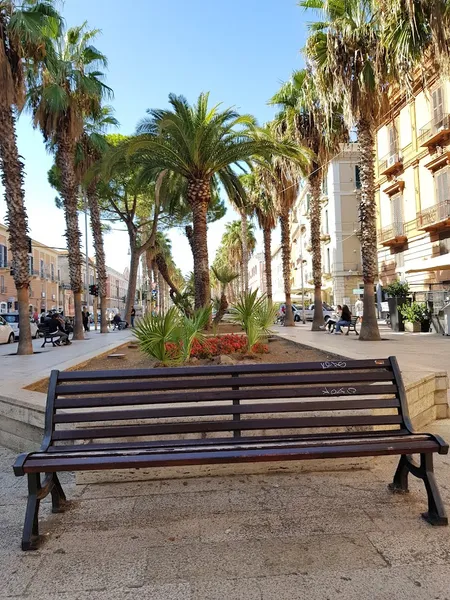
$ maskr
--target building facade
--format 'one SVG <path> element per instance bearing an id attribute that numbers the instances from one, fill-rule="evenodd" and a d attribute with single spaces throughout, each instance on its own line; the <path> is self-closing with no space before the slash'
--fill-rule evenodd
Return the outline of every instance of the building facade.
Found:
<path id="1" fill-rule="evenodd" d="M 353 305 L 359 295 L 356 290 L 363 288 L 359 233 L 360 227 L 358 220 L 359 154 L 356 143 L 341 144 L 340 151 L 329 164 L 322 183 L 321 239 L 323 299 L 331 304 L 346 304 Z M 311 235 L 309 214 L 311 200 L 307 183 L 302 181 L 300 192 L 291 214 L 292 269 L 291 282 L 292 292 L 297 297 L 304 294 L 305 304 L 312 302 L 314 293 L 313 280 Z"/>
<path id="2" fill-rule="evenodd" d="M 450 268 L 429 268 L 434 264 L 450 267 L 445 257 L 450 250 L 450 81 L 428 79 L 427 88 L 417 86 L 411 99 L 392 94 L 390 112 L 378 127 L 376 164 L 378 216 L 378 253 L 380 278 L 383 285 L 399 277 L 409 283 L 412 291 L 436 291 L 450 289 Z"/>
<path id="3" fill-rule="evenodd" d="M 58 255 L 57 251 L 37 241 L 31 239 L 31 252 L 29 256 L 29 271 L 30 275 L 29 298 L 29 306 L 30 312 L 59 308 L 59 288 Z M 13 258 L 10 248 L 7 227 L 0 223 L 0 313 L 18 310 L 17 293 L 11 271 L 13 267 Z"/>
<path id="4" fill-rule="evenodd" d="M 258 252 L 253 254 L 249 260 L 248 269 L 248 282 L 249 290 L 252 291 L 258 290 L 258 295 L 261 295 L 267 292 L 266 285 L 265 267 L 264 252 Z"/>
<path id="5" fill-rule="evenodd" d="M 60 307 L 66 316 L 74 316 L 74 303 L 73 294 L 71 290 L 68 251 L 58 251 L 58 263 L 60 286 L 60 293 L 61 303 Z M 83 305 L 87 307 L 93 313 L 93 297 L 88 294 L 86 288 L 87 279 L 86 278 L 86 265 L 85 254 L 82 254 L 83 261 L 81 267 L 81 275 L 83 284 L 82 299 Z M 89 258 L 89 271 L 88 275 L 89 279 L 89 285 L 96 284 L 96 271 L 94 259 Z"/>
<path id="6" fill-rule="evenodd" d="M 129 273 L 128 268 L 122 273 L 107 266 L 107 281 L 106 285 L 107 305 L 108 310 L 115 312 L 119 312 L 123 314 L 125 309 L 128 286 Z"/>

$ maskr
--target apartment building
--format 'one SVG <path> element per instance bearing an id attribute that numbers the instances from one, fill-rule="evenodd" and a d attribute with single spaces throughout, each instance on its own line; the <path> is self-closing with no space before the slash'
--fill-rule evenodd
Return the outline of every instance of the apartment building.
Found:
<path id="1" fill-rule="evenodd" d="M 108 310 L 117 311 L 123 314 L 125 309 L 127 292 L 128 288 L 129 270 L 127 269 L 122 273 L 107 266 L 107 285 L 106 283 L 107 306 Z"/>
<path id="2" fill-rule="evenodd" d="M 31 239 L 31 252 L 29 256 L 29 271 L 30 275 L 29 298 L 29 304 L 30 312 L 53 309 L 59 306 L 58 252 L 36 240 Z M 10 248 L 7 227 L 0 223 L 0 313 L 18 309 L 17 298 L 17 293 L 11 271 L 13 267 L 13 258 Z"/>
<path id="3" fill-rule="evenodd" d="M 346 304 L 353 305 L 359 295 L 356 290 L 363 288 L 359 233 L 360 227 L 358 220 L 358 190 L 360 186 L 359 173 L 359 152 L 356 143 L 341 144 L 340 151 L 329 164 L 324 176 L 322 185 L 321 238 L 322 270 L 322 281 L 323 299 L 331 304 Z M 311 236 L 309 212 L 311 199 L 307 183 L 303 180 L 299 194 L 291 214 L 292 270 L 291 281 L 292 293 L 298 296 L 304 293 L 306 304 L 313 301 L 313 278 Z"/>
<path id="4" fill-rule="evenodd" d="M 413 291 L 438 291 L 450 288 L 450 247 L 450 82 L 429 78 L 426 89 L 418 84 L 411 98 L 393 92 L 389 112 L 378 128 L 376 162 L 378 215 L 378 253 L 380 278 L 383 285 L 396 278 L 406 279 Z"/>
<path id="5" fill-rule="evenodd" d="M 248 280 L 249 290 L 252 291 L 259 290 L 259 295 L 266 293 L 266 284 L 265 267 L 264 252 L 258 252 L 253 254 L 249 260 L 248 269 Z"/>
<path id="6" fill-rule="evenodd" d="M 71 290 L 68 251 L 64 250 L 58 252 L 58 273 L 60 281 L 60 294 L 61 302 L 60 307 L 66 316 L 74 316 L 74 303 L 73 294 Z M 85 254 L 82 254 L 81 274 L 83 285 L 82 299 L 83 305 L 87 306 L 92 313 L 93 311 L 93 297 L 88 294 L 86 288 L 86 263 Z M 95 261 L 89 257 L 89 265 L 88 269 L 89 285 L 96 284 L 96 274 Z"/>
<path id="7" fill-rule="evenodd" d="M 284 302 L 285 300 L 284 286 L 283 271 L 283 265 L 281 245 L 278 245 L 274 250 L 272 254 L 271 266 L 272 268 L 272 297 L 274 302 Z"/>

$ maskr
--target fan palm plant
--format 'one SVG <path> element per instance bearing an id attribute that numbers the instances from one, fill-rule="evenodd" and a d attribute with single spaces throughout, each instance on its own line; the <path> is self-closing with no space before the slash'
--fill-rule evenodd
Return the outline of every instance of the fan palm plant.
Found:
<path id="1" fill-rule="evenodd" d="M 361 189 L 360 193 L 359 216 L 361 227 L 360 235 L 364 286 L 364 318 L 361 328 L 359 340 L 380 340 L 375 310 L 374 284 L 378 271 L 376 225 L 375 180 L 374 166 L 375 146 L 375 130 L 380 117 L 388 108 L 387 85 L 389 75 L 388 55 L 382 43 L 380 16 L 372 0 L 300 0 L 300 7 L 320 9 L 320 21 L 311 26 L 311 33 L 306 45 L 306 52 L 315 69 L 314 76 L 320 93 L 331 105 L 342 104 L 344 116 L 349 127 L 355 126 L 361 154 L 360 167 Z"/>
<path id="2" fill-rule="evenodd" d="M 111 95 L 111 90 L 102 82 L 103 74 L 97 69 L 107 64 L 106 57 L 93 46 L 92 42 L 99 31 L 88 30 L 85 23 L 81 26 L 68 29 L 64 36 L 54 40 L 54 58 L 47 62 L 41 75 L 30 88 L 28 96 L 28 104 L 33 113 L 34 125 L 41 129 L 45 140 L 55 152 L 55 160 L 61 175 L 61 193 L 65 212 L 67 245 L 69 249 L 69 268 L 71 288 L 74 295 L 75 316 L 74 339 L 84 339 L 82 323 L 82 296 L 83 284 L 81 272 L 82 257 L 81 252 L 81 236 L 78 223 L 78 189 L 75 162 L 76 145 L 83 133 L 83 126 L 86 116 L 97 113 L 103 97 Z"/>
<path id="3" fill-rule="evenodd" d="M 1 176 L 6 204 L 6 221 L 9 227 L 9 241 L 13 259 L 13 275 L 18 297 L 20 335 L 18 349 L 20 355 L 33 353 L 29 323 L 29 295 L 28 291 L 30 278 L 28 253 L 29 249 L 27 214 L 24 199 L 24 166 L 18 151 L 16 133 L 15 109 L 22 109 L 26 93 L 26 66 L 30 67 L 29 80 L 40 69 L 51 47 L 49 36 L 58 33 L 60 25 L 60 18 L 51 0 L 23 0 L 20 4 L 14 0 L 0 0 L 0 160 Z"/>
<path id="4" fill-rule="evenodd" d="M 328 162 L 331 157 L 338 152 L 340 143 L 348 140 L 348 132 L 341 113 L 339 107 L 335 105 L 328 108 L 329 117 L 324 109 L 314 83 L 314 78 L 309 70 L 300 70 L 293 73 L 291 80 L 284 84 L 269 102 L 280 107 L 282 111 L 275 117 L 279 128 L 296 141 L 309 148 L 313 154 L 306 175 L 311 196 L 310 211 L 312 259 L 314 286 L 314 313 L 312 325 L 312 330 L 317 331 L 324 326 L 322 299 L 322 267 L 321 244 L 321 183 L 326 175 Z"/>
<path id="5" fill-rule="evenodd" d="M 238 277 L 239 275 L 228 266 L 227 265 L 221 266 L 216 266 L 212 265 L 211 269 L 215 278 L 219 282 L 220 288 L 220 294 L 218 310 L 213 320 L 215 325 L 218 325 L 222 319 L 228 307 L 228 302 L 226 294 L 228 285 Z"/>
<path id="6" fill-rule="evenodd" d="M 220 182 L 228 195 L 233 198 L 239 185 L 238 176 L 232 167 L 249 161 L 254 155 L 271 156 L 275 153 L 303 158 L 302 149 L 286 144 L 282 145 L 254 134 L 255 121 L 250 115 L 240 115 L 233 109 L 220 110 L 218 105 L 209 107 L 209 94 L 202 93 L 194 105 L 190 105 L 184 97 L 171 94 L 169 98 L 170 110 L 150 110 L 148 117 L 141 122 L 138 128 L 138 135 L 130 149 L 132 153 L 140 153 L 146 161 L 148 169 L 163 168 L 178 174 L 187 180 L 187 199 L 193 214 L 193 235 L 195 290 L 195 307 L 209 306 L 211 293 L 210 287 L 207 239 L 207 214 L 211 199 L 211 180 Z"/>

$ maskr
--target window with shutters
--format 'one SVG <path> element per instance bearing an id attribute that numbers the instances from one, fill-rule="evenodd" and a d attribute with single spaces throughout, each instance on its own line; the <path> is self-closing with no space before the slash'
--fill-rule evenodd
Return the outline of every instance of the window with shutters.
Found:
<path id="1" fill-rule="evenodd" d="M 5 293 L 6 291 L 5 284 L 5 280 L 4 276 L 0 276 L 0 293 Z"/>
<path id="2" fill-rule="evenodd" d="M 391 221 L 393 228 L 393 234 L 396 236 L 403 235 L 404 226 L 403 209 L 403 195 L 400 191 L 400 193 L 395 194 L 390 198 L 391 204 Z"/>
<path id="3" fill-rule="evenodd" d="M 360 188 L 361 190 L 361 188 L 360 167 L 357 165 L 355 167 L 355 188 L 359 190 Z"/>
<path id="4" fill-rule="evenodd" d="M 389 156 L 392 156 L 396 154 L 398 150 L 398 138 L 396 129 L 394 124 L 392 123 L 388 128 L 388 138 L 389 152 Z"/>
<path id="5" fill-rule="evenodd" d="M 55 270 L 54 263 L 51 263 L 51 280 L 54 281 L 55 279 Z"/>
<path id="6" fill-rule="evenodd" d="M 327 273 L 331 273 L 331 261 L 330 248 L 327 248 L 326 257 Z"/>
<path id="7" fill-rule="evenodd" d="M 435 177 L 436 193 L 436 203 L 439 204 L 448 200 L 450 195 L 449 192 L 449 186 L 448 169 L 444 169 L 436 173 Z"/>
<path id="8" fill-rule="evenodd" d="M 0 268 L 6 268 L 8 265 L 8 254 L 7 247 L 3 245 L 0 245 Z"/>
<path id="9" fill-rule="evenodd" d="M 40 260 L 40 278 L 43 279 L 44 279 L 45 274 L 44 265 L 44 260 Z"/>
<path id="10" fill-rule="evenodd" d="M 444 95 L 442 87 L 437 87 L 432 93 L 432 114 L 434 127 L 438 128 L 443 124 L 444 114 Z"/>
<path id="11" fill-rule="evenodd" d="M 34 261 L 33 256 L 29 256 L 28 259 L 28 269 L 29 275 L 33 275 L 34 263 Z"/>

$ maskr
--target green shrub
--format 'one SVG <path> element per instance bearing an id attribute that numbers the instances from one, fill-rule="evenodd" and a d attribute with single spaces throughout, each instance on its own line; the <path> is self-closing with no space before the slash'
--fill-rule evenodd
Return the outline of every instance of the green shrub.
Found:
<path id="1" fill-rule="evenodd" d="M 425 304 L 418 303 L 413 301 L 410 305 L 404 305 L 399 308 L 399 310 L 405 321 L 413 323 L 416 322 L 421 322 L 425 320 L 429 319 L 429 312 L 427 309 Z"/>
<path id="2" fill-rule="evenodd" d="M 234 321 L 240 324 L 247 336 L 247 351 L 252 352 L 253 347 L 259 343 L 261 339 L 268 336 L 271 332 L 270 328 L 274 322 L 276 314 L 276 308 L 268 299 L 265 295 L 257 297 L 258 290 L 242 294 L 236 304 L 230 309 L 230 313 Z"/>
<path id="3" fill-rule="evenodd" d="M 403 284 L 400 280 L 396 280 L 387 285 L 383 290 L 391 297 L 404 297 L 408 296 L 409 292 L 409 284 L 405 282 Z"/>

